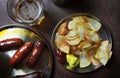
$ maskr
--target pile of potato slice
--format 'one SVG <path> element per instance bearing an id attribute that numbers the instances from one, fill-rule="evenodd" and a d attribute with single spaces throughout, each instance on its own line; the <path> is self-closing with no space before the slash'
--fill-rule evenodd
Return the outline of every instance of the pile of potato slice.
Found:
<path id="1" fill-rule="evenodd" d="M 62 51 L 63 52 L 67 54 L 72 54 L 79 59 L 79 64 L 80 68 L 84 68 L 89 66 L 90 64 L 97 65 L 95 66 L 100 65 L 106 65 L 112 54 L 112 53 L 109 40 L 102 40 L 98 32 L 99 31 L 101 27 L 101 23 L 97 20 L 93 18 L 85 16 L 76 16 L 78 17 L 73 17 L 72 20 L 63 22 L 59 27 L 55 38 L 56 47 Z"/>

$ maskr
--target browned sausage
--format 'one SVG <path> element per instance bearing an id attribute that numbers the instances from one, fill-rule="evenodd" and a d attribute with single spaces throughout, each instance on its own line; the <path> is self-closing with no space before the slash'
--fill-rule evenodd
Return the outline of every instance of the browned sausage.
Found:
<path id="1" fill-rule="evenodd" d="M 24 44 L 23 40 L 19 38 L 11 38 L 7 39 L 0 41 L 0 50 L 9 50 L 10 49 L 19 47 Z"/>
<path id="2" fill-rule="evenodd" d="M 23 60 L 28 52 L 31 51 L 32 47 L 33 49 L 33 43 L 31 42 L 29 42 L 25 44 L 19 48 L 10 60 L 10 66 L 13 67 L 14 67 Z"/>
<path id="3" fill-rule="evenodd" d="M 42 51 L 45 46 L 45 45 L 44 41 L 40 40 L 34 47 L 32 52 L 28 58 L 28 61 L 27 59 L 26 64 L 28 68 L 32 68 L 35 64 L 37 60 L 38 59 L 40 54 L 41 54 Z"/>
<path id="4" fill-rule="evenodd" d="M 19 75 L 12 78 L 44 78 L 43 73 L 41 72 L 34 72 L 24 75 Z"/>

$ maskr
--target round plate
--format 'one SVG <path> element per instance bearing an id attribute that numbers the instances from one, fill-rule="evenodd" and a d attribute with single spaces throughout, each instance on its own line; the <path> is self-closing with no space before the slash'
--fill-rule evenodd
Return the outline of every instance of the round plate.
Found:
<path id="1" fill-rule="evenodd" d="M 12 56 L 13 56 L 17 49 L 8 50 L 6 51 L 7 50 L 0 51 L 0 78 L 11 78 L 17 75 L 23 75 L 34 72 L 35 71 L 43 72 L 43 73 L 45 76 L 45 78 L 50 78 L 52 70 L 53 62 L 52 54 L 50 45 L 48 43 L 44 36 L 40 33 L 36 32 L 36 30 L 35 29 L 31 27 L 18 24 L 10 24 L 12 25 L 8 25 L 0 27 L 0 41 L 5 39 L 14 38 L 20 38 L 26 43 L 30 41 L 32 41 L 35 45 L 41 38 L 46 44 L 46 46 L 43 51 L 39 57 L 38 61 L 37 62 L 37 63 L 34 68 L 30 69 L 26 67 L 24 63 L 25 63 L 25 58 L 22 63 L 19 64 L 17 68 L 11 68 L 9 64 L 9 61 Z"/>
<path id="2" fill-rule="evenodd" d="M 82 16 L 86 16 L 94 19 L 98 21 L 102 24 L 102 26 L 100 30 L 97 32 L 99 33 L 102 40 L 109 40 L 111 49 L 112 47 L 112 38 L 109 30 L 105 24 L 105 22 L 104 24 L 101 20 L 90 14 L 84 13 L 77 13 L 79 14 L 74 14 L 66 17 L 61 20 L 56 26 L 52 34 L 51 40 L 52 48 L 53 51 L 56 58 L 57 59 L 58 59 L 56 55 L 56 51 L 57 49 L 55 41 L 55 38 L 58 33 L 57 32 L 59 27 L 62 23 L 66 21 L 70 21 L 73 17 Z M 97 66 L 90 64 L 88 67 L 84 68 L 80 68 L 79 66 L 72 69 L 67 66 L 69 66 L 68 63 L 62 64 L 60 63 L 64 68 L 73 72 L 80 73 L 85 73 L 90 72 L 99 68 L 103 65 L 101 64 Z"/>

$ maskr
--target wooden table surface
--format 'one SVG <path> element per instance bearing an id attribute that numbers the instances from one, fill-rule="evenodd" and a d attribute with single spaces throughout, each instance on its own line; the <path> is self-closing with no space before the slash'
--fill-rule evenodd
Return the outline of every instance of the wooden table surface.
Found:
<path id="1" fill-rule="evenodd" d="M 72 0 L 64 6 L 58 6 L 54 4 L 51 0 L 43 0 L 45 9 L 45 18 L 44 22 L 39 26 L 34 27 L 36 28 L 46 37 L 50 44 L 50 39 L 54 28 L 59 21 L 64 17 L 71 14 L 78 13 L 89 13 L 96 16 L 97 17 L 103 21 L 110 30 L 112 34 L 113 42 L 113 47 L 112 49 L 113 53 L 112 57 L 109 62 L 105 67 L 101 67 L 101 68 L 92 72 L 83 74 L 77 74 L 66 70 L 57 62 L 55 58 L 54 59 L 54 64 L 53 68 L 52 77 L 50 78 L 119 78 L 120 74 L 120 31 L 120 0 Z M 0 26 L 8 24 L 16 23 L 14 21 L 10 19 L 7 13 L 6 6 L 6 1 L 8 0 L 0 0 Z"/>

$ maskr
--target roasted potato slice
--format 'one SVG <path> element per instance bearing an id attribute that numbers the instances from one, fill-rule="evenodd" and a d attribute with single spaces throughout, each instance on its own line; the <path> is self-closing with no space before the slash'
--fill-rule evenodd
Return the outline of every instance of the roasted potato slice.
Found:
<path id="1" fill-rule="evenodd" d="M 80 37 L 81 36 L 77 35 L 73 37 L 66 37 L 65 35 L 66 40 L 73 40 Z"/>
<path id="2" fill-rule="evenodd" d="M 90 42 L 86 41 L 82 41 L 78 46 L 79 49 L 82 50 L 83 50 L 92 46 L 92 44 Z"/>
<path id="3" fill-rule="evenodd" d="M 81 18 L 81 22 L 84 23 L 88 23 L 88 21 L 86 17 L 87 16 L 82 16 Z"/>
<path id="4" fill-rule="evenodd" d="M 74 30 L 75 29 L 76 30 L 77 29 L 77 25 L 75 24 L 79 24 L 81 21 L 81 17 L 80 19 L 81 15 L 80 17 L 74 17 L 73 20 L 69 21 L 68 26 L 69 31 L 70 30 Z"/>
<path id="5" fill-rule="evenodd" d="M 101 64 L 99 60 L 97 58 L 93 57 L 90 58 L 90 59 L 93 65 L 97 66 Z"/>
<path id="6" fill-rule="evenodd" d="M 69 29 L 68 31 L 67 24 L 69 23 L 65 22 L 63 23 L 62 23 L 58 30 L 58 32 L 60 35 L 64 35 L 68 33 Z"/>
<path id="7" fill-rule="evenodd" d="M 99 31 L 101 27 L 101 23 L 98 21 L 92 18 L 86 17 L 88 21 L 88 24 L 93 31 Z"/>
<path id="8" fill-rule="evenodd" d="M 77 46 L 71 46 L 70 51 L 70 53 L 75 55 L 78 56 L 79 56 L 79 55 L 81 51 Z"/>
<path id="9" fill-rule="evenodd" d="M 99 59 L 101 59 L 105 57 L 105 56 L 107 56 L 105 55 L 108 50 L 109 41 L 107 40 L 103 41 L 102 41 L 98 49 L 95 57 Z M 108 56 L 108 53 L 107 55 Z"/>
<path id="10" fill-rule="evenodd" d="M 76 38 L 72 40 L 66 40 L 67 43 L 71 45 L 78 45 L 82 39 L 79 37 L 77 38 Z"/>
<path id="11" fill-rule="evenodd" d="M 101 39 L 99 34 L 97 32 L 93 31 L 91 31 L 89 35 L 89 39 L 91 42 L 95 42 L 96 43 L 100 42 Z"/>
<path id="12" fill-rule="evenodd" d="M 82 39 L 83 41 L 84 39 L 85 28 L 82 26 L 78 26 L 78 30 L 79 34 Z"/>
<path id="13" fill-rule="evenodd" d="M 64 40 L 64 36 L 62 35 L 57 34 L 55 38 L 55 42 L 58 49 L 60 47 Z"/>
<path id="14" fill-rule="evenodd" d="M 91 63 L 86 56 L 86 52 L 80 52 L 80 68 L 83 68 L 88 67 Z"/>
<path id="15" fill-rule="evenodd" d="M 100 62 L 104 65 L 106 65 L 112 54 L 110 50 L 110 44 L 108 40 L 104 40 L 103 42 L 102 40 L 100 47 L 99 47 L 95 56 L 96 58 L 100 60 Z"/>
<path id="16" fill-rule="evenodd" d="M 96 52 L 98 48 L 98 45 L 93 45 L 88 49 L 87 49 L 86 53 L 86 57 L 91 61 L 93 65 L 100 65 L 100 61 L 96 58 L 95 57 Z"/>
<path id="17" fill-rule="evenodd" d="M 57 35 L 55 40 L 57 48 L 58 48 L 65 53 L 69 53 L 70 51 L 70 45 L 65 41 L 65 37 L 62 35 Z"/>
<path id="18" fill-rule="evenodd" d="M 68 43 L 64 42 L 63 42 L 59 48 L 59 49 L 65 53 L 69 53 L 70 51 L 70 45 Z"/>
<path id="19" fill-rule="evenodd" d="M 80 36 L 78 31 L 76 30 L 72 30 L 68 32 L 69 33 L 65 35 L 66 39 L 71 40 L 76 38 Z"/>

